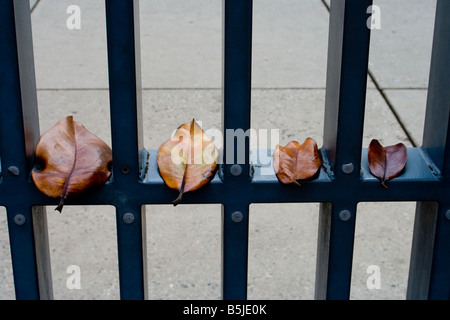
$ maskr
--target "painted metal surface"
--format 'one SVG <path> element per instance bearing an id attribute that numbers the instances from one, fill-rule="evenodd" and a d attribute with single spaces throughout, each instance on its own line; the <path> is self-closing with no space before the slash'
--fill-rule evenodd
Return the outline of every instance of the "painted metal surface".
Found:
<path id="1" fill-rule="evenodd" d="M 184 195 L 183 203 L 192 204 L 213 203 L 222 204 L 222 267 L 224 299 L 247 299 L 247 279 L 249 208 L 251 203 L 320 202 L 315 298 L 320 299 L 349 299 L 356 211 L 358 202 L 377 201 L 418 201 L 412 253 L 408 298 L 450 299 L 450 203 L 447 197 L 450 191 L 448 158 L 449 150 L 449 58 L 450 4 L 445 0 L 438 0 L 435 36 L 430 77 L 430 87 L 423 147 L 408 149 L 408 163 L 403 174 L 388 183 L 389 189 L 383 188 L 377 179 L 370 174 L 367 162 L 367 150 L 362 148 L 362 137 L 370 37 L 370 31 L 366 26 L 368 8 L 373 0 L 332 0 L 330 11 L 330 31 L 324 135 L 324 146 L 320 149 L 324 162 L 317 179 L 302 183 L 302 187 L 279 184 L 270 164 L 261 164 L 257 158 L 251 158 L 248 138 L 244 145 L 245 159 L 238 164 L 236 158 L 223 164 L 213 181 L 203 189 Z M 101 188 L 78 199 L 67 199 L 66 205 L 111 205 L 116 207 L 120 290 L 122 299 L 145 299 L 147 295 L 145 204 L 171 204 L 177 192 L 166 187 L 158 173 L 155 150 L 143 149 L 141 106 L 138 1 L 106 0 L 107 34 L 112 146 L 114 163 L 112 179 Z M 57 204 L 58 200 L 46 197 L 37 190 L 29 179 L 32 162 L 32 151 L 39 136 L 34 74 L 24 76 L 21 61 L 30 61 L 31 31 L 26 1 L 10 0 L 0 7 L 0 19 L 3 23 L 0 34 L 0 114 L 8 116 L 0 116 L 0 205 L 7 208 L 13 267 L 17 299 L 52 299 L 51 280 L 45 212 L 43 206 Z M 250 129 L 252 26 L 252 0 L 224 0 L 224 42 L 223 131 Z M 224 160 L 231 154 L 237 156 L 238 146 L 224 133 Z M 425 264 L 421 252 L 427 252 Z"/>

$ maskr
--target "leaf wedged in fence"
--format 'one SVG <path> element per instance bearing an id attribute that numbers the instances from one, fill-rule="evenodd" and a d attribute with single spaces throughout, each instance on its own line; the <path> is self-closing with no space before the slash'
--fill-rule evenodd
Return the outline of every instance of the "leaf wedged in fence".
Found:
<path id="1" fill-rule="evenodd" d="M 277 145 L 273 157 L 273 164 L 276 175 L 279 181 L 284 184 L 288 184 L 292 183 L 299 184 L 299 181 L 309 179 L 316 175 L 321 166 L 322 162 L 315 139 L 307 138 L 302 145 L 295 141 L 291 141 L 284 147 Z"/>
<path id="2" fill-rule="evenodd" d="M 381 181 L 383 187 L 387 188 L 386 182 L 400 175 L 403 171 L 407 162 L 407 148 L 402 142 L 394 145 L 383 147 L 377 139 L 373 139 L 369 145 L 368 150 L 368 161 L 370 172 Z"/>
<path id="3" fill-rule="evenodd" d="M 181 202 L 183 194 L 187 192 L 197 190 L 210 182 L 214 177 L 217 167 L 217 161 L 219 153 L 216 147 L 195 120 L 193 120 L 178 127 L 173 137 L 162 144 L 158 151 L 157 162 L 160 175 L 168 187 L 179 191 L 179 196 L 172 202 L 175 206 Z"/>
<path id="4" fill-rule="evenodd" d="M 112 153 L 111 149 L 105 142 L 89 131 L 80 123 L 73 120 L 72 115 L 62 119 L 46 132 L 41 137 L 36 147 L 35 153 L 36 165 L 32 172 L 32 178 L 35 185 L 41 192 L 50 197 L 56 198 L 60 197 L 60 202 L 56 209 L 61 212 L 64 204 L 64 200 L 69 196 L 79 195 L 88 189 L 104 184 L 111 176 Z"/>

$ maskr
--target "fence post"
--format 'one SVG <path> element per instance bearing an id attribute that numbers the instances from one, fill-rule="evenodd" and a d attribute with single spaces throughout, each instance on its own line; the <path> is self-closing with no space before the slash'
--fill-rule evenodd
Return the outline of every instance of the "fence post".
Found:
<path id="1" fill-rule="evenodd" d="M 414 230 L 407 295 L 407 299 L 450 299 L 450 204 L 448 200 L 448 194 L 450 178 L 450 133 L 449 129 L 450 117 L 450 71 L 449 67 L 450 43 L 448 36 L 450 32 L 450 18 L 448 14 L 450 7 L 450 2 L 446 0 L 438 0 L 437 3 L 434 35 L 430 73 L 426 114 L 422 148 L 434 164 L 435 170 L 441 174 L 442 180 L 441 191 L 438 195 L 438 202 L 431 203 L 419 202 L 416 208 L 416 218 Z"/>
<path id="2" fill-rule="evenodd" d="M 120 196 L 120 200 L 115 204 L 116 210 L 117 232 L 121 299 L 145 299 L 147 295 L 147 279 L 145 207 L 135 199 L 133 190 L 139 185 L 140 173 L 140 154 L 143 149 L 141 82 L 140 71 L 139 4 L 139 0 L 106 0 L 106 12 L 110 98 L 112 144 L 113 156 L 113 188 Z"/>
<path id="3" fill-rule="evenodd" d="M 319 237 L 317 257 L 315 298 L 320 299 L 349 299 L 353 248 L 353 243 L 357 202 L 348 198 L 349 193 L 356 196 L 350 198 L 356 199 L 359 187 L 362 139 L 363 132 L 369 51 L 370 37 L 370 30 L 367 26 L 367 8 L 372 5 L 372 0 L 331 0 L 330 23 L 324 128 L 324 143 L 323 147 L 327 154 L 335 179 L 332 183 L 340 186 L 335 189 L 341 191 L 336 200 L 331 203 L 321 205 L 319 221 Z"/>
<path id="4" fill-rule="evenodd" d="M 251 97 L 251 69 L 252 27 L 252 0 L 223 0 L 224 28 L 224 45 L 223 122 L 225 136 L 223 158 L 223 169 L 224 183 L 230 196 L 223 205 L 223 242 L 222 246 L 223 266 L 223 296 L 224 300 L 246 299 L 247 289 L 248 229 L 248 219 L 249 201 L 244 190 L 250 182 L 249 138 L 242 136 L 238 137 L 239 143 L 245 143 L 244 163 L 238 163 L 237 159 L 241 158 L 240 151 L 233 135 L 226 133 L 238 131 L 245 133 L 250 129 Z M 227 154 L 233 153 L 235 159 L 228 159 Z"/>
<path id="5" fill-rule="evenodd" d="M 12 0 L 3 2 L 0 8 L 0 20 L 2 24 L 0 31 L 0 104 L 0 154 L 3 168 L 7 168 L 8 173 L 3 174 L 3 183 L 7 184 L 8 192 L 15 197 L 5 197 L 6 204 L 12 261 L 16 294 L 17 299 L 53 299 L 48 237 L 45 208 L 40 206 L 32 206 L 31 199 L 32 189 L 28 179 L 32 164 L 32 158 L 35 146 L 40 136 L 39 129 L 31 24 L 29 0 Z"/>

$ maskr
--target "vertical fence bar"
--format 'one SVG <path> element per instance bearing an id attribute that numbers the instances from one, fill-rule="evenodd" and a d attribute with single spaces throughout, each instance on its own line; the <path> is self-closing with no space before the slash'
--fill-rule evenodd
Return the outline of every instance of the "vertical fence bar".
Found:
<path id="1" fill-rule="evenodd" d="M 411 300 L 424 300 L 428 299 L 428 290 L 430 283 L 431 268 L 432 264 L 436 224 L 438 212 L 438 202 L 417 202 L 412 242 L 408 282 L 406 299 Z"/>
<path id="2" fill-rule="evenodd" d="M 139 176 L 139 152 L 143 147 L 140 65 L 140 50 L 138 0 L 128 1 L 120 0 L 116 1 L 106 0 L 106 10 L 109 76 L 112 144 L 114 165 L 113 170 L 114 178 L 119 184 L 136 182 Z"/>
<path id="3" fill-rule="evenodd" d="M 249 139 L 248 135 L 250 127 L 251 79 L 252 17 L 252 0 L 223 0 L 224 28 L 224 60 L 223 107 L 223 131 L 225 135 L 223 158 L 223 170 L 224 182 L 227 188 L 229 196 L 223 205 L 223 239 L 222 248 L 223 296 L 224 300 L 239 299 L 246 299 L 247 291 L 248 230 L 248 216 L 249 204 L 244 190 L 249 182 Z M 243 149 L 241 144 L 245 144 Z"/>
<path id="4" fill-rule="evenodd" d="M 418 203 L 416 209 L 416 219 L 412 247 L 407 295 L 407 299 L 450 299 L 450 217 L 448 213 L 450 209 L 450 204 L 448 200 L 448 189 L 450 178 L 450 132 L 449 128 L 450 120 L 450 71 L 449 67 L 450 47 L 449 35 L 450 31 L 450 18 L 448 14 L 450 7 L 450 2 L 445 0 L 437 0 L 435 26 L 430 73 L 426 114 L 422 147 L 431 159 L 437 169 L 442 175 L 443 184 L 438 203 Z"/>
<path id="5" fill-rule="evenodd" d="M 450 300 L 450 221 L 449 217 L 450 203 L 448 199 L 448 190 L 445 195 L 442 193 L 446 200 L 441 200 L 438 208 L 435 233 L 430 283 L 428 299 L 433 300 Z"/>
<path id="6" fill-rule="evenodd" d="M 370 30 L 367 26 L 367 8 L 372 5 L 372 0 L 331 0 L 327 78 L 324 127 L 324 146 L 336 178 L 359 178 L 359 167 L 361 156 L 362 138 L 363 134 L 369 52 L 370 36 Z M 355 169 L 349 174 L 342 171 L 342 165 L 352 163 Z"/>
<path id="7" fill-rule="evenodd" d="M 45 208 L 41 207 L 34 207 L 28 202 L 30 189 L 30 185 L 28 181 L 29 173 L 32 166 L 32 155 L 39 136 L 39 130 L 36 89 L 32 40 L 30 10 L 29 2 L 25 0 L 5 1 L 0 8 L 0 20 L 2 24 L 0 31 L 0 104 L 0 153 L 3 168 L 14 169 L 9 174 L 5 174 L 3 183 L 7 186 L 9 192 L 17 196 L 8 200 L 6 206 L 16 295 L 16 299 L 49 299 L 53 297 L 52 290 L 50 260 L 48 245 L 48 239 Z"/>
<path id="8" fill-rule="evenodd" d="M 372 0 L 331 0 L 327 79 L 324 127 L 324 148 L 326 152 L 336 179 L 333 183 L 342 186 L 336 188 L 340 193 L 333 203 L 321 205 L 319 221 L 319 235 L 316 276 L 316 287 L 315 298 L 320 299 L 349 299 L 350 289 L 356 209 L 357 203 L 349 198 L 348 194 L 358 194 L 358 188 L 365 106 L 370 37 L 370 30 L 367 26 L 367 8 L 372 5 Z M 345 164 L 347 170 L 341 170 Z"/>
<path id="9" fill-rule="evenodd" d="M 222 257 L 223 257 L 222 266 L 222 273 L 223 283 L 222 294 L 224 300 L 245 300 L 247 297 L 247 283 L 248 261 L 248 236 L 249 214 L 249 206 L 242 203 L 226 204 L 222 206 L 223 228 Z"/>
<path id="10" fill-rule="evenodd" d="M 449 65 L 450 43 L 448 36 L 450 31 L 450 19 L 447 12 L 450 8 L 450 2 L 443 0 L 438 0 L 436 8 L 436 12 L 434 36 L 431 61 L 427 102 L 423 140 L 423 147 L 446 179 L 450 174 L 450 166 L 447 160 L 450 158 L 449 137 L 450 133 L 448 129 L 450 113 L 450 97 L 449 82 L 450 78 Z"/>
<path id="11" fill-rule="evenodd" d="M 134 188 L 139 182 L 139 154 L 143 147 L 141 92 L 140 60 L 139 15 L 138 0 L 106 0 L 106 12 L 110 98 L 111 126 L 113 157 L 113 182 L 116 192 L 120 195 L 116 207 L 119 259 L 119 270 L 121 299 L 145 299 L 147 295 L 147 271 L 145 237 L 145 210 L 140 203 L 134 203 L 132 195 Z"/>
<path id="12" fill-rule="evenodd" d="M 325 203 L 321 204 L 319 215 L 319 229 L 318 248 L 316 272 L 316 284 L 315 299 L 349 299 L 351 277 L 355 226 L 356 220 L 356 203 L 350 200 L 350 202 L 330 203 Z"/>
<path id="13" fill-rule="evenodd" d="M 119 275 L 121 300 L 142 300 L 147 298 L 147 273 L 146 250 L 146 234 L 145 230 L 146 218 L 144 206 L 134 206 L 125 205 L 116 207 L 116 219 L 118 243 Z"/>

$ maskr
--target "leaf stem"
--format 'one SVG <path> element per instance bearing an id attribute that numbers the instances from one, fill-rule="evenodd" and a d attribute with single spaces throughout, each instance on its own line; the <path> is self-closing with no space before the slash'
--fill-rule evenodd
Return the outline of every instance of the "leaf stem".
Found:
<path id="1" fill-rule="evenodd" d="M 178 196 L 172 203 L 175 207 L 176 206 L 181 202 L 183 194 L 183 192 L 180 192 Z"/>
<path id="2" fill-rule="evenodd" d="M 183 177 L 179 195 L 178 196 L 172 203 L 175 207 L 176 206 L 181 202 L 184 191 L 188 166 L 194 161 L 193 157 L 194 153 L 194 145 L 192 140 L 194 139 L 194 131 L 195 119 L 193 119 L 190 124 L 190 147 L 188 157 L 188 161 L 187 161 Z"/>
<path id="3" fill-rule="evenodd" d="M 301 184 L 296 180 L 295 179 L 292 183 L 296 184 L 297 186 L 301 187 Z"/>
<path id="4" fill-rule="evenodd" d="M 175 207 L 176 206 L 181 202 L 184 191 L 186 178 L 186 171 L 183 177 L 182 184 L 180 188 L 180 192 L 178 196 L 172 203 Z"/>
<path id="5" fill-rule="evenodd" d="M 64 200 L 67 196 L 69 192 L 70 181 L 75 170 L 76 164 L 78 159 L 77 158 L 78 154 L 75 127 L 72 116 L 70 116 L 69 118 L 68 116 L 69 123 L 73 131 L 74 143 L 74 159 L 73 164 L 71 170 L 68 175 L 64 184 L 61 195 L 61 200 L 58 206 L 55 210 L 62 211 Z"/>
<path id="6" fill-rule="evenodd" d="M 55 209 L 55 211 L 60 211 L 58 212 L 62 213 L 63 205 L 64 207 L 64 202 L 65 198 L 63 197 L 62 196 L 58 205 Z"/>

